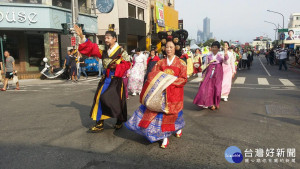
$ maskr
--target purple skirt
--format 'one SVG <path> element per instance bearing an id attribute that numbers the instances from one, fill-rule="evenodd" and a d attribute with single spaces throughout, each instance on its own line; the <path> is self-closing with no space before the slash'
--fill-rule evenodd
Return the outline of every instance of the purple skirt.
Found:
<path id="1" fill-rule="evenodd" d="M 219 106 L 221 99 L 222 84 L 223 78 L 223 71 L 222 64 L 213 64 L 208 67 L 203 81 L 200 85 L 198 92 L 195 98 L 194 99 L 193 103 L 201 107 Z"/>

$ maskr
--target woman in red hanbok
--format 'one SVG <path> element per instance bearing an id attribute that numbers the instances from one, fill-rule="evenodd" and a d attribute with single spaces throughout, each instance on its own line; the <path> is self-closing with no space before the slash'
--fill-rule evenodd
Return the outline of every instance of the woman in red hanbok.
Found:
<path id="1" fill-rule="evenodd" d="M 167 58 L 158 61 L 155 66 L 149 74 L 146 82 L 144 85 L 140 98 L 141 106 L 135 111 L 133 115 L 125 124 L 127 128 L 145 137 L 151 142 L 162 140 L 161 148 L 166 148 L 169 143 L 168 137 L 174 133 L 177 137 L 181 137 L 183 128 L 185 124 L 182 111 L 183 107 L 184 87 L 187 81 L 187 67 L 185 62 L 178 57 L 181 55 L 181 47 L 183 46 L 188 34 L 185 30 L 180 30 L 176 32 L 160 32 L 159 36 L 162 40 L 162 49 L 166 52 Z"/>

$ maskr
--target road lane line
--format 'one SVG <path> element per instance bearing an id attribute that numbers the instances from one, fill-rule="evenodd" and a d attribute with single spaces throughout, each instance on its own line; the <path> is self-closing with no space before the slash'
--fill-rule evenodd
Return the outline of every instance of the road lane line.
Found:
<path id="1" fill-rule="evenodd" d="M 266 78 L 258 78 L 258 84 L 261 85 L 269 85 L 269 83 Z"/>
<path id="2" fill-rule="evenodd" d="M 284 86 L 295 86 L 290 80 L 286 79 L 279 79 Z"/>
<path id="3" fill-rule="evenodd" d="M 234 83 L 235 84 L 244 84 L 245 82 L 245 77 L 237 77 L 237 78 Z"/>
<path id="4" fill-rule="evenodd" d="M 259 59 L 259 60 L 262 66 L 265 70 L 268 75 L 268 76 L 272 76 L 271 75 L 263 64 L 260 58 Z"/>

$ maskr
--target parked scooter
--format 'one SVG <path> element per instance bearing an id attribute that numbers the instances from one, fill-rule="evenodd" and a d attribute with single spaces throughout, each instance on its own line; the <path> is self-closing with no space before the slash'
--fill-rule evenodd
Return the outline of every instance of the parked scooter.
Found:
<path id="1" fill-rule="evenodd" d="M 48 65 L 48 60 L 45 56 L 45 58 L 43 58 L 43 62 L 45 62 L 45 66 L 43 70 L 40 73 L 45 76 L 44 78 L 42 77 L 40 78 L 44 79 L 46 77 L 46 78 L 53 79 L 58 77 L 64 73 L 65 69 L 61 68 L 60 68 L 53 69 L 53 67 Z"/>

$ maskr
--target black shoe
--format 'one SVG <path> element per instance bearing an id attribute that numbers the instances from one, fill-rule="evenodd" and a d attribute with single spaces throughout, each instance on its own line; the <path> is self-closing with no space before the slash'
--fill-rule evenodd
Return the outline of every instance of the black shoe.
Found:
<path id="1" fill-rule="evenodd" d="M 123 122 L 121 122 L 118 120 L 114 127 L 115 130 L 118 130 L 122 128 L 123 126 Z"/>
<path id="2" fill-rule="evenodd" d="M 104 130 L 103 125 L 104 127 L 104 120 L 100 120 L 100 121 L 96 123 L 96 125 L 90 128 L 90 131 L 94 133 L 100 132 L 100 131 Z"/>

